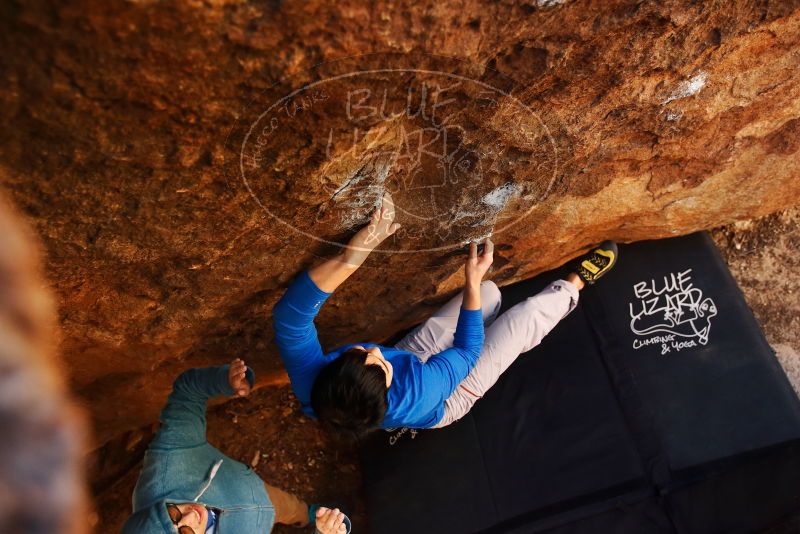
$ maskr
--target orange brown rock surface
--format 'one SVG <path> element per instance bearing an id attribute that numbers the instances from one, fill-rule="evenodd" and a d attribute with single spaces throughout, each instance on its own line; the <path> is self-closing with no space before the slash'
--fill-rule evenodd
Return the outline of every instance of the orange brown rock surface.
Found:
<path id="1" fill-rule="evenodd" d="M 175 376 L 184 368 L 244 358 L 256 368 L 262 384 L 284 381 L 270 326 L 269 311 L 293 276 L 321 256 L 335 253 L 338 243 L 363 221 L 384 188 L 394 192 L 406 232 L 389 245 L 394 254 L 376 254 L 325 307 L 318 321 L 324 346 L 359 339 L 382 339 L 417 320 L 458 286 L 460 242 L 494 231 L 499 255 L 492 278 L 504 284 L 560 264 L 605 237 L 626 241 L 677 235 L 769 213 L 800 202 L 800 6 L 795 1 L 722 3 L 605 1 L 406 2 L 98 1 L 53 2 L 35 0 L 5 2 L 0 9 L 0 118 L 0 182 L 10 198 L 33 220 L 46 248 L 47 272 L 59 303 L 63 354 L 73 386 L 93 416 L 96 445 L 153 422 Z M 439 103 L 451 129 L 418 110 L 446 85 L 449 89 Z M 264 130 L 276 101 L 288 105 L 275 132 Z M 291 98 L 280 100 L 311 83 L 334 79 Z M 353 100 L 354 92 L 370 89 L 371 100 Z M 454 144 L 437 153 L 445 130 Z M 378 112 L 385 91 L 390 114 Z"/>

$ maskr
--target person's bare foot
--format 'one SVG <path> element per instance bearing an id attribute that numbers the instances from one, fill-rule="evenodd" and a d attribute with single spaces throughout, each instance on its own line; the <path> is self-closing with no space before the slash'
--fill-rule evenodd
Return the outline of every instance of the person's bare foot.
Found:
<path id="1" fill-rule="evenodd" d="M 349 518 L 337 508 L 331 509 L 324 507 L 320 507 L 315 510 L 315 534 L 349 534 L 351 530 L 351 524 Z"/>

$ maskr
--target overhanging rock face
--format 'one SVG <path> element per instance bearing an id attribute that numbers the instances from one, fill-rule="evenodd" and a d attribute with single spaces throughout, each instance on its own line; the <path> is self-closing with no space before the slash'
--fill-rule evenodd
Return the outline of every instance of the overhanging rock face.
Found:
<path id="1" fill-rule="evenodd" d="M 439 2 L 377 3 L 356 1 L 307 3 L 90 1 L 6 3 L 0 8 L 2 57 L 0 176 L 11 197 L 34 219 L 46 246 L 50 278 L 60 301 L 64 357 L 74 385 L 93 413 L 99 442 L 153 421 L 174 376 L 183 368 L 245 357 L 265 380 L 280 380 L 280 363 L 272 343 L 269 310 L 293 276 L 321 256 L 333 254 L 388 190 L 396 199 L 401 232 L 333 297 L 318 319 L 324 344 L 383 338 L 416 320 L 460 283 L 461 243 L 492 233 L 499 247 L 493 279 L 506 283 L 558 265 L 600 239 L 633 240 L 678 235 L 800 203 L 800 10 L 795 2 L 741 2 L 710 5 L 685 2 L 468 2 L 457 6 Z"/>

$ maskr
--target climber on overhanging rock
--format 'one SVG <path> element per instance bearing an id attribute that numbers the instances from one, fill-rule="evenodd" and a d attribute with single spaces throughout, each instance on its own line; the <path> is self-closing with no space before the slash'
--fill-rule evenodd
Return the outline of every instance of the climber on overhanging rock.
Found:
<path id="1" fill-rule="evenodd" d="M 241 359 L 235 359 L 230 365 L 192 369 L 181 374 L 174 383 L 172 392 L 160 416 L 161 427 L 146 452 L 143 467 L 133 494 L 133 514 L 125 523 L 121 534 L 218 534 L 269 533 L 274 523 L 300 526 L 314 524 L 320 534 L 344 534 L 350 531 L 350 521 L 339 510 L 307 505 L 297 497 L 264 483 L 251 468 L 226 456 L 206 441 L 206 404 L 211 397 L 223 395 L 244 397 L 248 395 L 254 382 L 254 374 Z"/>
<path id="2" fill-rule="evenodd" d="M 482 253 L 478 254 L 478 243 L 471 243 L 465 266 L 466 283 L 463 291 L 392 348 L 369 343 L 349 344 L 326 354 L 322 350 L 313 321 L 325 301 L 365 260 L 369 253 L 397 230 L 391 197 L 387 194 L 367 225 L 355 234 L 341 254 L 303 273 L 296 279 L 273 309 L 275 338 L 294 390 L 306 414 L 318 417 L 324 426 L 355 438 L 375 428 L 435 428 L 449 425 L 464 416 L 491 387 L 518 356 L 539 344 L 546 334 L 577 305 L 579 291 L 587 283 L 593 283 L 614 267 L 618 254 L 616 245 L 608 240 L 577 261 L 575 271 L 499 316 L 500 292 L 492 281 L 481 282 L 493 261 L 493 243 L 487 239 Z"/>

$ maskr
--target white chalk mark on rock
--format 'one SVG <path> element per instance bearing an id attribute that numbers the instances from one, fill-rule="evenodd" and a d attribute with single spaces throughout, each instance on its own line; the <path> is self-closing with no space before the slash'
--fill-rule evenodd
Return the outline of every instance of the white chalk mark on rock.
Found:
<path id="1" fill-rule="evenodd" d="M 669 121 L 677 121 L 681 118 L 683 114 L 681 111 L 677 110 L 669 110 L 666 114 L 666 120 Z"/>
<path id="2" fill-rule="evenodd" d="M 517 186 L 512 182 L 508 182 L 485 195 L 481 200 L 482 203 L 492 208 L 496 211 L 502 210 L 510 199 L 519 193 Z"/>
<path id="3" fill-rule="evenodd" d="M 483 228 L 490 226 L 488 232 L 485 230 L 480 234 L 469 237 L 469 238 L 461 244 L 467 244 L 473 241 L 481 241 L 492 236 L 494 231 L 494 227 L 500 213 L 511 199 L 519 195 L 520 191 L 518 186 L 514 182 L 509 182 L 492 190 L 481 198 L 479 203 L 486 207 L 482 212 L 471 211 L 464 209 L 457 211 L 453 222 L 467 218 L 478 217 L 478 219 L 468 226 L 474 228 Z"/>
<path id="4" fill-rule="evenodd" d="M 700 73 L 681 83 L 676 90 L 672 92 L 668 98 L 662 102 L 662 105 L 680 99 L 695 95 L 704 87 L 707 81 L 707 74 L 701 71 Z"/>
<path id="5" fill-rule="evenodd" d="M 391 168 L 391 162 L 376 158 L 358 169 L 331 197 L 331 201 L 336 203 L 343 212 L 340 227 L 346 229 L 366 223 L 373 211 L 380 207 L 385 189 L 385 183 Z M 337 199 L 345 192 L 349 193 L 341 200 Z"/>
<path id="6" fill-rule="evenodd" d="M 536 6 L 545 8 L 554 7 L 565 3 L 569 0 L 536 0 Z"/>
<path id="7" fill-rule="evenodd" d="M 486 239 L 492 237 L 493 233 L 493 228 L 492 231 L 472 237 L 471 237 L 466 240 L 462 242 L 462 246 L 470 244 L 472 242 L 477 242 L 479 243 Z"/>
<path id="8" fill-rule="evenodd" d="M 452 222 L 454 223 L 466 218 L 470 218 L 482 216 L 479 212 L 469 211 L 458 209 L 454 214 L 452 218 Z"/>
<path id="9" fill-rule="evenodd" d="M 339 195 L 350 187 L 355 181 L 359 179 L 359 171 L 357 170 L 352 173 L 347 179 L 344 184 L 339 187 L 334 193 L 331 198 L 331 200 L 335 200 Z"/>

